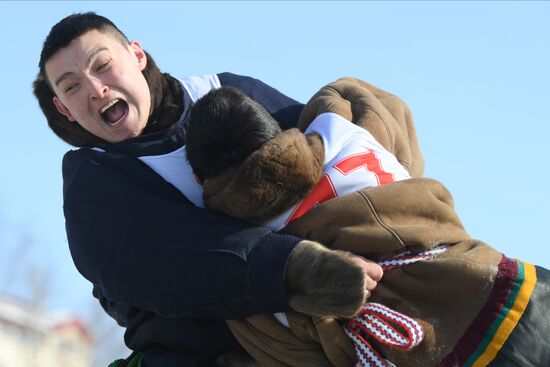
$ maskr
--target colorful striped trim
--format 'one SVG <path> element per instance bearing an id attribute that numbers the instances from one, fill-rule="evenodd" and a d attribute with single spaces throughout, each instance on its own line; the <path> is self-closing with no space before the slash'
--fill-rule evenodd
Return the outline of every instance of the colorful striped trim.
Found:
<path id="1" fill-rule="evenodd" d="M 485 338 L 475 351 L 466 362 L 465 366 L 479 367 L 486 366 L 493 360 L 508 338 L 521 318 L 527 306 L 536 284 L 536 268 L 531 264 L 518 261 L 518 275 L 515 283 L 507 299 L 505 304 L 494 321 Z"/>
<path id="2" fill-rule="evenodd" d="M 477 360 L 483 361 L 492 360 L 501 348 L 513 329 L 521 318 L 536 284 L 536 272 L 533 265 L 510 259 L 503 255 L 498 267 L 498 272 L 491 293 L 487 302 L 455 346 L 452 352 L 440 362 L 439 367 L 463 366 L 473 366 Z M 475 366 L 486 364 L 481 363 Z"/>

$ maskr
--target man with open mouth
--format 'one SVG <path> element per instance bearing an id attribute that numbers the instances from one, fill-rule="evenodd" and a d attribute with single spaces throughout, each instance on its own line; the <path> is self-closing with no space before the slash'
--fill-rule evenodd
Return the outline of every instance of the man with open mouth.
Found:
<path id="1" fill-rule="evenodd" d="M 39 65 L 40 71 L 34 85 L 34 92 L 52 130 L 66 142 L 80 149 L 68 152 L 63 159 L 64 194 L 64 211 L 69 244 L 76 267 L 93 286 L 93 293 L 108 314 L 126 329 L 125 340 L 128 347 L 138 352 L 130 364 L 144 367 L 209 366 L 215 364 L 217 357 L 231 350 L 243 351 L 223 320 L 259 314 L 290 311 L 289 298 L 308 299 L 311 286 L 289 294 L 286 286 L 296 281 L 322 288 L 328 304 L 327 315 L 349 316 L 359 310 L 381 274 L 380 266 L 339 251 L 323 250 L 294 236 L 280 234 L 226 217 L 202 208 L 202 196 L 185 156 L 185 125 L 189 110 L 195 101 L 210 90 L 225 85 L 236 87 L 263 105 L 284 129 L 295 126 L 303 106 L 258 80 L 229 73 L 214 74 L 177 79 L 160 72 L 154 62 L 137 41 L 131 41 L 109 20 L 93 13 L 70 15 L 53 26 L 44 43 Z M 333 297 L 342 292 L 331 284 L 316 285 L 317 277 L 302 279 L 301 271 L 292 271 L 297 279 L 285 279 L 288 270 L 303 264 L 312 273 L 322 272 L 316 262 L 307 260 L 316 256 L 323 258 L 320 264 L 332 262 L 347 270 L 334 273 L 335 284 L 346 284 L 350 291 L 347 297 Z"/>
<path id="2" fill-rule="evenodd" d="M 232 85 L 263 105 L 284 130 L 295 125 L 304 106 L 257 80 L 228 73 L 214 74 L 177 79 L 162 73 L 137 41 L 130 41 L 107 19 L 92 13 L 70 15 L 54 26 L 45 40 L 39 64 L 40 72 L 34 84 L 35 94 L 52 130 L 66 142 L 81 149 L 68 152 L 63 159 L 64 209 L 67 235 L 72 257 L 79 272 L 93 284 L 93 293 L 108 314 L 126 329 L 125 342 L 136 352 L 129 360 L 117 362 L 116 366 L 167 367 L 224 366 L 226 352 L 243 350 L 223 320 L 290 311 L 291 307 L 311 315 L 347 318 L 356 314 L 382 276 L 380 266 L 342 251 L 330 250 L 317 243 L 241 222 L 203 208 L 202 191 L 185 157 L 186 125 L 191 105 L 211 90 Z M 516 366 L 546 366 L 550 364 L 550 324 L 546 315 L 550 299 L 550 272 L 531 265 L 523 266 L 503 258 L 501 275 L 509 292 L 497 293 L 503 307 L 488 304 L 487 310 L 496 321 L 488 325 L 486 316 L 480 319 L 488 338 L 464 334 L 466 347 L 448 356 L 443 365 L 473 365 Z M 305 365 L 330 365 L 329 361 L 318 363 L 293 350 Z M 381 194 L 374 186 L 369 192 L 374 198 Z M 387 216 L 396 215 L 396 210 L 388 210 Z M 423 191 L 416 190 L 413 196 L 419 196 Z M 429 207 L 430 219 L 435 208 Z M 390 239 L 400 239 L 392 232 Z M 388 202 L 383 200 L 376 207 Z"/>
<path id="3" fill-rule="evenodd" d="M 72 41 L 63 51 L 53 54 L 44 67 L 48 82 L 54 93 L 53 102 L 58 111 L 70 122 L 76 123 L 94 135 L 109 143 L 120 142 L 140 135 L 147 124 L 151 103 L 151 99 L 146 79 L 142 72 L 147 64 L 147 58 L 139 43 L 133 40 L 126 45 L 109 35 L 97 30 L 91 30 Z"/>
<path id="4" fill-rule="evenodd" d="M 128 104 L 123 100 L 117 98 L 110 102 L 100 110 L 101 118 L 102 116 L 103 121 L 112 126 L 118 125 L 123 119 L 123 118 L 127 116 L 128 110 Z"/>

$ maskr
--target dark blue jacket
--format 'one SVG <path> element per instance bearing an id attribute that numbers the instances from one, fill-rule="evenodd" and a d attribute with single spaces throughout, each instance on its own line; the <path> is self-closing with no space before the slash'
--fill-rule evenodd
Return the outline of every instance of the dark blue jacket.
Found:
<path id="1" fill-rule="evenodd" d="M 69 245 L 74 262 L 80 273 L 93 284 L 93 293 L 103 307 L 118 323 L 126 328 L 125 342 L 133 350 L 155 350 L 146 359 L 146 366 L 160 365 L 171 367 L 166 361 L 173 359 L 178 367 L 185 361 L 185 366 L 208 365 L 214 356 L 238 345 L 223 320 L 261 313 L 271 313 L 289 310 L 284 278 L 287 257 L 299 240 L 295 237 L 273 233 L 268 230 L 235 220 L 219 213 L 194 206 L 181 192 L 141 161 L 138 157 L 167 154 L 185 145 L 185 117 L 169 129 L 111 145 L 105 151 L 85 148 L 68 152 L 63 159 L 64 209 Z M 285 96 L 260 81 L 227 73 L 217 74 L 220 84 L 235 86 L 263 105 L 286 128 L 295 125 L 303 105 Z M 193 96 L 184 89 L 184 117 L 193 103 Z"/>

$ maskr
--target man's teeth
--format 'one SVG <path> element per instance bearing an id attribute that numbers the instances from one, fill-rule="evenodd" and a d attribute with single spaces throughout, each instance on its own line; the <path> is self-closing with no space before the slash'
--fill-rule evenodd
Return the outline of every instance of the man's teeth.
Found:
<path id="1" fill-rule="evenodd" d="M 115 99 L 100 109 L 100 114 L 102 114 L 108 109 L 118 102 L 119 100 L 120 99 Z"/>

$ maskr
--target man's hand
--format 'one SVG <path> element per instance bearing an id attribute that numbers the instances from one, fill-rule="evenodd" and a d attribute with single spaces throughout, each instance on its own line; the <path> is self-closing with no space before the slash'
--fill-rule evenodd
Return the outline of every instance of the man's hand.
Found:
<path id="1" fill-rule="evenodd" d="M 381 280 L 383 273 L 382 267 L 376 263 L 372 261 L 351 253 L 346 253 L 350 256 L 350 260 L 362 269 L 362 270 L 365 275 L 365 288 L 367 293 L 366 298 L 370 297 L 370 294 L 374 289 L 377 285 L 377 282 Z"/>
<path id="2" fill-rule="evenodd" d="M 295 310 L 313 316 L 331 316 L 339 318 L 350 318 L 358 313 L 383 275 L 382 268 L 377 264 L 348 252 L 331 250 L 316 242 L 304 240 L 299 243 L 291 253 L 288 261 L 285 280 L 289 297 L 290 306 Z"/>

